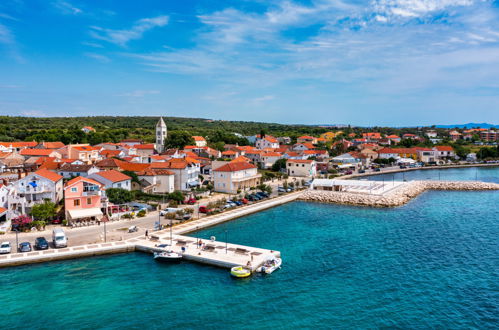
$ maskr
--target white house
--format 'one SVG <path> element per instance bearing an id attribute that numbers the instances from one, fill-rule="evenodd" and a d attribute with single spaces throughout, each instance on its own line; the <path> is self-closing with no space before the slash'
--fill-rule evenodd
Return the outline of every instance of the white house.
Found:
<path id="1" fill-rule="evenodd" d="M 282 158 L 282 154 L 277 152 L 263 152 L 265 153 L 261 154 L 261 161 L 260 163 L 262 167 L 263 168 L 268 169 L 266 168 L 271 168 L 276 161 Z"/>
<path id="2" fill-rule="evenodd" d="M 127 190 L 131 190 L 131 177 L 128 176 L 116 170 L 106 170 L 108 171 L 103 171 L 92 174 L 87 177 L 95 180 L 100 183 L 104 185 L 106 189 L 113 188 L 119 188 Z"/>
<path id="3" fill-rule="evenodd" d="M 92 165 L 75 165 L 67 163 L 61 165 L 59 169 L 58 168 L 57 173 L 65 178 L 69 178 L 81 176 L 83 177 L 87 177 L 92 174 L 96 173 L 100 171 L 96 166 Z"/>
<path id="4" fill-rule="evenodd" d="M 158 169 L 154 170 L 152 169 L 148 169 L 137 173 L 138 178 L 140 182 L 141 190 L 147 193 L 170 193 L 175 190 L 174 181 L 175 176 L 173 172 L 168 170 L 162 169 Z"/>
<path id="5" fill-rule="evenodd" d="M 194 140 L 196 146 L 199 147 L 203 147 L 207 146 L 207 142 L 204 137 L 200 136 L 192 136 L 192 137 Z"/>
<path id="6" fill-rule="evenodd" d="M 189 157 L 184 158 L 174 158 L 169 160 L 165 162 L 151 163 L 150 169 L 166 169 L 174 173 L 174 184 L 175 190 L 181 190 L 185 191 L 200 185 L 199 179 L 200 169 L 200 163 L 196 160 Z"/>
<path id="7" fill-rule="evenodd" d="M 240 191 L 244 191 L 259 184 L 261 176 L 258 172 L 255 165 L 245 162 L 231 162 L 213 170 L 214 187 L 215 191 L 234 194 Z"/>
<path id="8" fill-rule="evenodd" d="M 31 207 L 37 204 L 41 204 L 47 199 L 55 203 L 57 203 L 63 199 L 63 177 L 60 175 L 46 169 L 41 169 L 29 174 L 23 178 L 13 183 L 8 195 L 8 209 L 21 214 L 26 214 Z"/>
<path id="9" fill-rule="evenodd" d="M 316 160 L 304 160 L 292 159 L 288 159 L 286 163 L 286 168 L 288 176 L 307 177 L 315 177 L 317 173 L 316 164 Z"/>
<path id="10" fill-rule="evenodd" d="M 263 150 L 263 149 L 270 148 L 274 149 L 279 148 L 279 143 L 277 139 L 271 136 L 267 135 L 266 134 L 263 138 L 258 135 L 256 139 L 255 146 L 257 148 Z"/>

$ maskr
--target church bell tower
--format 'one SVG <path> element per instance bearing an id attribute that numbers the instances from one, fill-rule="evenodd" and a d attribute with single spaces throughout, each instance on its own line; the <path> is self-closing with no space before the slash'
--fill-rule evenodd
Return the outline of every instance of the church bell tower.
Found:
<path id="1" fill-rule="evenodd" d="M 161 116 L 156 126 L 156 150 L 160 153 L 164 151 L 164 142 L 167 136 L 167 127 L 162 117 Z"/>

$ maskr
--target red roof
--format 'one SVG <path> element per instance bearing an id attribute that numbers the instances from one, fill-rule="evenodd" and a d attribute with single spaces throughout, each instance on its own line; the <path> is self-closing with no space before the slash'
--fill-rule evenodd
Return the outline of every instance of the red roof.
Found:
<path id="1" fill-rule="evenodd" d="M 20 154 L 24 156 L 48 156 L 55 151 L 51 149 L 24 149 L 20 151 Z"/>
<path id="2" fill-rule="evenodd" d="M 214 171 L 221 172 L 231 172 L 240 171 L 248 169 L 253 169 L 257 168 L 256 166 L 247 162 L 230 162 L 216 169 L 214 169 Z"/>
<path id="3" fill-rule="evenodd" d="M 307 135 L 298 137 L 298 139 L 307 140 L 314 140 L 315 138 L 311 136 L 305 136 Z"/>
<path id="4" fill-rule="evenodd" d="M 155 149 L 155 148 L 154 144 L 139 144 L 134 146 L 136 147 L 134 148 L 139 149 Z"/>
<path id="5" fill-rule="evenodd" d="M 87 178 L 80 176 L 77 177 L 72 179 L 65 184 L 65 188 L 66 188 L 80 181 L 84 181 L 89 183 L 98 185 L 100 187 L 104 186 L 103 185 L 97 181 L 93 180 L 94 179 Z"/>
<path id="6" fill-rule="evenodd" d="M 200 136 L 192 136 L 192 138 L 196 141 L 206 141 L 204 137 Z"/>
<path id="7" fill-rule="evenodd" d="M 99 150 L 101 149 L 97 147 L 87 146 L 79 146 L 72 148 L 79 151 L 90 151 Z"/>
<path id="8" fill-rule="evenodd" d="M 42 144 L 45 148 L 50 149 L 57 149 L 61 148 L 65 146 L 64 143 L 60 142 L 43 142 Z"/>
<path id="9" fill-rule="evenodd" d="M 450 146 L 437 146 L 434 148 L 438 151 L 446 151 L 451 152 L 455 150 Z"/>
<path id="10" fill-rule="evenodd" d="M 112 182 L 118 182 L 132 179 L 130 177 L 116 170 L 109 170 L 107 171 L 102 171 L 95 174 L 97 175 L 108 180 Z"/>
<path id="11" fill-rule="evenodd" d="M 46 169 L 40 169 L 37 171 L 33 173 L 40 176 L 41 176 L 54 182 L 56 182 L 62 179 L 63 178 L 62 176 L 58 174 L 53 172 Z"/>
<path id="12" fill-rule="evenodd" d="M 222 152 L 222 155 L 236 155 L 236 152 L 231 150 L 227 150 L 227 151 Z"/>

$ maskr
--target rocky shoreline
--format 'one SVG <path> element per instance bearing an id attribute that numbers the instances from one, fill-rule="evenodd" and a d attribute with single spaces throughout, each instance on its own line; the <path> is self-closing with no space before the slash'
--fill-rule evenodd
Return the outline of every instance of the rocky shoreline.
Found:
<path id="1" fill-rule="evenodd" d="M 299 198 L 301 200 L 318 202 L 377 207 L 395 207 L 403 205 L 420 194 L 427 190 L 449 190 L 470 191 L 499 190 L 499 184 L 495 183 L 468 181 L 411 181 L 394 190 L 389 192 L 384 195 L 375 195 L 356 193 L 338 192 L 319 190 L 309 190 L 303 193 Z"/>

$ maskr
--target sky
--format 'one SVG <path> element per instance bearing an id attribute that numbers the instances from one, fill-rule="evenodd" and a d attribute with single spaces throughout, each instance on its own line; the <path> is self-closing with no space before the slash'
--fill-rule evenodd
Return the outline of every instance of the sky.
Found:
<path id="1" fill-rule="evenodd" d="M 407 126 L 477 122 L 499 123 L 499 0 L 291 0 L 285 1 L 263 0 L 144 0 L 138 1 L 104 0 L 95 1 L 63 0 L 1 0 L 0 5 L 0 115 L 43 116 L 77 116 L 122 115 L 170 116 L 302 124 L 347 124 L 369 126 Z"/>

